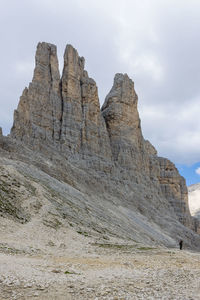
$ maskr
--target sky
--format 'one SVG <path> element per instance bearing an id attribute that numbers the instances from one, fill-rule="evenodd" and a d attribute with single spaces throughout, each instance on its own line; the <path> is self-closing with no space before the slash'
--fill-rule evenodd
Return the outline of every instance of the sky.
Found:
<path id="1" fill-rule="evenodd" d="M 44 41 L 57 45 L 60 68 L 62 71 L 63 55 L 66 44 L 72 44 L 78 51 L 80 56 L 84 56 L 86 60 L 86 68 L 89 74 L 97 83 L 99 93 L 100 103 L 103 103 L 106 95 L 111 89 L 115 73 L 127 73 L 135 83 L 135 88 L 139 98 L 138 105 L 144 137 L 150 141 L 156 148 L 159 156 L 167 157 L 175 163 L 180 172 L 186 179 L 188 184 L 200 182 L 200 139 L 200 41 L 199 37 L 200 27 L 200 0 L 194 0 L 80 0 L 0 0 L 0 34 L 1 38 L 0 57 L 0 125 L 3 129 L 4 135 L 8 134 L 12 125 L 14 111 L 24 88 L 32 79 L 34 64 L 34 59 L 37 43 Z"/>

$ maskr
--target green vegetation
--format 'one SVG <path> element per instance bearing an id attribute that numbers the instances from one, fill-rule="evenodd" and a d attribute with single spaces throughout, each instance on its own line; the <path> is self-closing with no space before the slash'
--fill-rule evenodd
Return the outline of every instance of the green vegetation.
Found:
<path id="1" fill-rule="evenodd" d="M 155 248 L 149 247 L 141 247 L 137 248 L 139 250 L 144 251 L 142 250 L 146 251 L 151 250 L 155 250 Z"/>
<path id="2" fill-rule="evenodd" d="M 50 227 L 56 230 L 60 228 L 58 227 L 61 227 L 62 223 L 56 218 L 49 220 L 43 220 L 43 224 L 48 227 Z"/>
<path id="3" fill-rule="evenodd" d="M 77 231 L 77 233 L 78 233 L 85 236 L 86 237 L 90 236 L 89 235 L 87 232 L 83 231 L 84 232 L 80 231 Z"/>
<path id="4" fill-rule="evenodd" d="M 96 246 L 97 246 L 101 248 L 110 249 L 116 250 L 129 251 L 133 249 L 142 251 L 155 250 L 155 248 L 149 247 L 138 247 L 138 245 L 119 244 L 103 243 L 94 243 L 91 245 Z"/>
<path id="5" fill-rule="evenodd" d="M 101 248 L 116 249 L 126 250 L 130 250 L 132 249 L 137 247 L 134 245 L 120 244 L 116 244 L 104 243 L 106 244 L 98 243 L 94 243 L 91 245 L 101 247 Z"/>
<path id="6" fill-rule="evenodd" d="M 27 214 L 25 212 L 21 206 L 21 195 L 19 191 L 19 189 L 21 186 L 20 182 L 15 179 L 8 174 L 1 174 L 0 183 L 0 215 L 4 216 L 6 215 L 11 217 L 17 220 L 22 223 L 24 223 L 30 220 L 30 216 Z M 5 170 L 1 168 L 2 172 Z"/>
<path id="7" fill-rule="evenodd" d="M 12 255 L 19 254 L 25 254 L 25 251 L 24 250 L 20 250 L 15 248 L 12 248 L 6 245 L 7 244 L 2 244 L 1 242 L 0 247 L 0 252 L 8 254 L 14 254 Z"/>
<path id="8" fill-rule="evenodd" d="M 17 202 L 17 196 L 15 192 L 12 188 L 12 185 L 11 185 L 6 182 L 1 180 L 0 183 L 0 213 L 9 215 L 17 219 L 21 222 L 27 222 L 29 218 L 27 217 L 23 211 L 23 210 Z"/>
<path id="9" fill-rule="evenodd" d="M 79 273 L 73 272 L 67 270 L 67 271 L 64 272 L 64 274 L 65 274 L 74 275 L 72 274 L 77 275 L 81 275 Z"/>

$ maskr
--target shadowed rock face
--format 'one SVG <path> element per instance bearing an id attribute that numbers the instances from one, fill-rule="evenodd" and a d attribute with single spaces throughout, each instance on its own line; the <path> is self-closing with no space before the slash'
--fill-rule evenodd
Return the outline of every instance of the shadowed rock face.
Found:
<path id="1" fill-rule="evenodd" d="M 111 159 L 111 154 L 108 135 L 104 121 L 100 113 L 100 107 L 97 88 L 95 81 L 93 79 L 89 78 L 87 73 L 84 69 L 84 57 L 79 57 L 77 52 L 71 45 L 67 45 L 64 56 L 64 66 L 61 84 L 63 109 L 62 112 L 61 135 L 62 151 L 69 150 L 74 154 L 79 153 L 91 156 L 95 155 Z"/>
<path id="2" fill-rule="evenodd" d="M 173 163 L 166 159 L 158 157 L 155 148 L 143 138 L 137 106 L 138 98 L 134 88 L 134 84 L 127 74 L 115 74 L 113 87 L 106 98 L 101 110 L 100 109 L 97 86 L 94 80 L 90 78 L 84 68 L 84 58 L 79 56 L 77 51 L 71 45 L 67 45 L 64 55 L 64 66 L 62 75 L 60 79 L 56 50 L 56 46 L 46 43 L 38 43 L 36 55 L 36 64 L 33 79 L 28 88 L 24 90 L 17 109 L 14 114 L 14 122 L 10 137 L 20 140 L 35 149 L 42 151 L 45 145 L 45 154 L 49 157 L 53 156 L 53 150 L 69 160 L 76 158 L 76 166 L 80 167 L 87 166 L 87 170 L 95 177 L 99 171 L 105 180 L 95 187 L 100 193 L 104 185 L 114 193 L 113 183 L 122 186 L 116 193 L 126 201 L 132 203 L 134 209 L 144 209 L 143 214 L 150 215 L 149 209 L 154 206 L 163 213 L 164 209 L 171 209 L 171 214 L 177 218 L 181 223 L 195 230 L 197 225 L 191 217 L 188 207 L 187 190 L 184 178 L 180 176 Z M 156 209 L 153 209 L 155 215 L 149 217 L 156 218 Z M 85 182 L 90 181 L 86 177 Z"/>
<path id="3" fill-rule="evenodd" d="M 159 163 L 159 172 L 158 177 L 162 192 L 165 197 L 169 202 L 174 209 L 175 212 L 178 217 L 180 222 L 184 224 L 184 225 L 192 228 L 193 226 L 193 222 L 190 213 L 188 203 L 188 193 L 185 181 L 186 180 L 182 177 L 180 175 L 174 164 L 167 159 L 158 157 L 160 158 L 157 158 Z"/>

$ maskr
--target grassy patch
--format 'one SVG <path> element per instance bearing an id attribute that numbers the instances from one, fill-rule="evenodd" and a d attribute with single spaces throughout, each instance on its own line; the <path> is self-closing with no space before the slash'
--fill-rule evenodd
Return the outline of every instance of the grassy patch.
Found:
<path id="1" fill-rule="evenodd" d="M 80 275 L 80 273 L 72 272 L 67 270 L 67 271 L 64 272 L 64 274 L 69 275 Z"/>
<path id="2" fill-rule="evenodd" d="M 14 191 L 12 189 L 9 184 L 6 183 L 1 181 L 0 184 L 0 215 L 4 215 L 5 214 L 13 217 L 19 221 L 23 223 L 27 222 L 30 218 L 28 215 L 26 215 L 24 211 L 21 207 L 19 203 L 19 195 Z"/>
<path id="3" fill-rule="evenodd" d="M 51 220 L 43 220 L 43 224 L 48 227 L 50 227 L 56 230 L 60 228 L 62 224 L 56 217 L 55 219 Z"/>
<path id="4" fill-rule="evenodd" d="M 23 250 L 21 250 L 14 248 L 12 248 L 6 245 L 2 244 L 0 244 L 0 252 L 8 254 L 14 254 L 12 255 L 19 254 L 24 254 L 27 253 Z"/>
<path id="5" fill-rule="evenodd" d="M 129 250 L 136 248 L 136 246 L 135 245 L 119 244 L 103 243 L 105 244 L 101 243 L 94 243 L 91 245 L 96 246 L 97 246 L 101 248 L 114 249 Z"/>
<path id="6" fill-rule="evenodd" d="M 155 248 L 149 247 L 141 247 L 137 248 L 137 250 L 146 251 L 151 250 L 155 250 Z"/>
<path id="7" fill-rule="evenodd" d="M 89 235 L 87 232 L 83 231 L 77 231 L 77 233 L 78 233 L 85 236 L 86 237 L 90 236 Z"/>

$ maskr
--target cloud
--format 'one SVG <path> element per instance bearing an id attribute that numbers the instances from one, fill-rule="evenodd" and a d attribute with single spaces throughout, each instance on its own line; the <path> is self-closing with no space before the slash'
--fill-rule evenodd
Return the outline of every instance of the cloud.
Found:
<path id="1" fill-rule="evenodd" d="M 200 175 L 200 167 L 199 167 L 195 170 L 196 174 Z"/>
<path id="2" fill-rule="evenodd" d="M 124 0 L 97 1 L 89 0 L 59 1 L 47 0 L 21 0 L 14 2 L 10 0 L 3 0 L 0 13 L 0 28 L 1 38 L 0 59 L 1 64 L 0 73 L 1 82 L 0 89 L 0 125 L 7 134 L 12 124 L 13 111 L 16 107 L 20 96 L 24 88 L 32 79 L 35 50 L 38 41 L 45 41 L 57 44 L 60 69 L 62 69 L 65 44 L 70 43 L 77 48 L 80 55 L 86 57 L 86 67 L 90 76 L 94 78 L 98 85 L 101 104 L 111 88 L 114 74 L 118 72 L 127 73 L 134 80 L 136 91 L 139 97 L 139 109 L 144 136 L 152 142 L 161 156 L 167 157 L 177 163 L 184 163 L 191 164 L 200 160 L 200 138 L 200 104 L 200 62 L 199 58 L 200 48 L 199 34 L 200 30 L 200 20 L 199 16 L 200 6 L 199 0 L 162 0 Z"/>
<path id="3" fill-rule="evenodd" d="M 151 142 L 155 145 L 157 145 L 158 154 L 162 156 L 170 158 L 173 162 L 180 163 L 191 164 L 200 160 L 199 154 L 200 144 L 200 124 L 199 119 L 200 111 L 199 98 L 195 99 L 190 99 L 187 104 L 180 106 L 176 103 L 160 104 L 149 104 L 142 105 L 139 102 L 139 109 L 142 122 L 143 134 L 147 138 L 151 137 Z"/>

